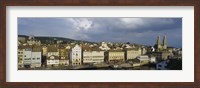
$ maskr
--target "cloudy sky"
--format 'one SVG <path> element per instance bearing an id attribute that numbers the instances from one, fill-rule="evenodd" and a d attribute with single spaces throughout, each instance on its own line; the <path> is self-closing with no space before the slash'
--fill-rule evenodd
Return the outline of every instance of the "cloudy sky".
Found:
<path id="1" fill-rule="evenodd" d="M 167 37 L 167 42 L 168 46 L 178 47 L 182 47 L 182 19 L 180 18 L 18 18 L 18 34 L 23 35 L 47 36 L 62 37 L 74 39 L 79 40 L 84 40 L 98 42 L 104 41 L 119 42 L 126 42 L 142 44 L 147 45 L 154 45 L 156 41 L 157 36 L 160 35 L 162 40 L 162 36 L 163 37 L 165 33 Z"/>

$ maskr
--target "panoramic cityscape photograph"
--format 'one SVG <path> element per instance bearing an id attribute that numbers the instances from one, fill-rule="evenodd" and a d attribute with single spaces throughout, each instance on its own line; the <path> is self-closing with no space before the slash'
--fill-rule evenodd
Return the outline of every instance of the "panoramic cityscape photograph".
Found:
<path id="1" fill-rule="evenodd" d="M 182 70 L 182 18 L 165 18 L 131 17 L 18 17 L 18 53 L 17 51 L 18 59 L 17 65 L 18 70 Z"/>

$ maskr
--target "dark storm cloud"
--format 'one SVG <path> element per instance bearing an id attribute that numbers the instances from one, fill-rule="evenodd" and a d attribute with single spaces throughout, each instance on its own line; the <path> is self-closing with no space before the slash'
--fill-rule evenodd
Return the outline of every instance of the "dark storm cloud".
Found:
<path id="1" fill-rule="evenodd" d="M 29 35 L 29 34 L 41 36 L 56 36 L 70 38 L 80 40 L 94 41 L 98 42 L 102 41 L 121 42 L 127 42 L 151 45 L 155 44 L 156 39 L 158 35 L 164 36 L 162 35 L 166 34 L 167 35 L 167 39 L 168 45 L 176 47 L 182 47 L 182 19 L 180 18 L 18 18 L 18 24 L 19 34 L 22 34 Z"/>

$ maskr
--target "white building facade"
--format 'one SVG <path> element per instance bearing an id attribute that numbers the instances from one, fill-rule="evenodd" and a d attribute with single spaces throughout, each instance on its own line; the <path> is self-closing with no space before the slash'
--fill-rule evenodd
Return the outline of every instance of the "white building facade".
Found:
<path id="1" fill-rule="evenodd" d="M 59 66 L 59 57 L 57 56 L 53 56 L 53 55 L 49 57 L 48 57 L 46 61 L 46 63 L 48 67 L 52 67 Z"/>
<path id="2" fill-rule="evenodd" d="M 32 53 L 31 66 L 32 68 L 37 67 L 41 67 L 41 62 L 42 56 L 41 58 L 42 54 L 41 51 L 33 51 Z"/>
<path id="3" fill-rule="evenodd" d="M 26 47 L 22 49 L 19 49 L 18 48 L 18 58 L 19 58 L 18 62 L 18 66 L 21 65 L 24 65 L 19 67 L 19 68 L 22 67 L 30 68 L 41 67 L 42 53 L 41 48 L 37 48 L 27 47 L 29 48 Z M 23 62 L 21 64 L 19 62 Z M 20 50 L 20 53 L 19 51 Z"/>
<path id="4" fill-rule="evenodd" d="M 23 57 L 24 59 L 23 63 L 24 61 L 24 66 L 26 67 L 30 67 L 31 65 L 32 51 L 32 49 L 30 48 L 25 48 L 24 51 L 24 57 Z"/>
<path id="5" fill-rule="evenodd" d="M 82 63 L 82 59 L 81 61 L 82 57 L 82 48 L 78 45 L 74 45 L 76 46 L 72 48 L 70 52 L 70 59 L 71 65 L 81 65 Z"/>
<path id="6" fill-rule="evenodd" d="M 148 64 L 150 61 L 149 57 L 146 55 L 141 55 L 143 56 L 139 56 L 136 58 L 140 60 L 140 63 L 141 65 Z"/>

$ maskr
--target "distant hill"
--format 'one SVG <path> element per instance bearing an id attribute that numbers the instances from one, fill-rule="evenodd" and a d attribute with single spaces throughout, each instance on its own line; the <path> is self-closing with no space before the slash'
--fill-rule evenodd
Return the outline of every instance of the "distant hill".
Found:
<path id="1" fill-rule="evenodd" d="M 41 43 L 46 44 L 54 44 L 58 41 L 62 41 L 61 44 L 72 43 L 78 43 L 78 44 L 82 43 L 97 44 L 97 42 L 92 42 L 88 41 L 78 40 L 67 38 L 61 37 L 57 37 L 43 36 L 34 36 L 35 39 L 41 41 Z M 25 39 L 25 41 L 27 41 L 29 37 L 30 36 L 24 35 L 18 35 L 18 37 L 26 38 Z M 135 47 L 139 47 L 143 46 L 146 47 L 150 47 L 146 45 L 138 44 L 134 43 Z"/>
<path id="2" fill-rule="evenodd" d="M 59 37 L 55 37 L 41 36 L 34 36 L 35 39 L 41 41 L 41 43 L 51 44 L 57 42 L 58 41 L 62 41 L 61 45 L 63 43 L 73 43 L 71 42 L 76 43 L 96 43 L 94 42 L 87 41 L 77 40 L 67 38 Z M 27 41 L 29 37 L 30 36 L 24 35 L 18 35 L 18 37 L 22 37 L 26 39 Z"/>
<path id="3" fill-rule="evenodd" d="M 27 38 L 29 37 L 25 35 L 18 35 L 18 37 L 22 37 Z"/>

